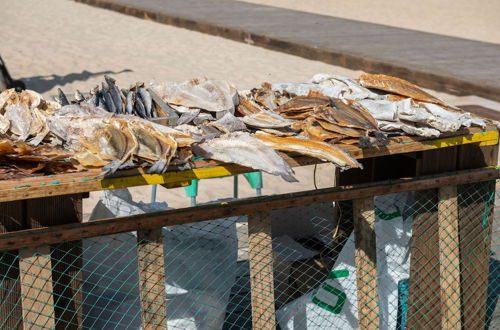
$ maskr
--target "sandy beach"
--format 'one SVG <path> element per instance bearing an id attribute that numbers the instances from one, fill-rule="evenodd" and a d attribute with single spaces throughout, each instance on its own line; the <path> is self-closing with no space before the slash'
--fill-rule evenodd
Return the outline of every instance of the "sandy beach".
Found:
<path id="1" fill-rule="evenodd" d="M 109 74 L 116 78 L 120 85 L 126 86 L 137 81 L 182 81 L 197 77 L 206 77 L 231 81 L 240 89 L 253 88 L 265 81 L 305 81 L 318 72 L 334 73 L 350 77 L 358 77 L 359 72 L 220 38 L 136 18 L 66 0 L 18 0 L 14 1 L 0 0 L 0 26 L 4 42 L 0 48 L 0 52 L 13 76 L 26 82 L 28 88 L 35 90 L 48 97 L 56 93 L 57 87 L 68 93 L 78 89 L 86 91 L 103 80 L 103 74 Z M 473 29 L 476 34 L 468 34 L 467 29 L 451 11 L 439 26 L 427 25 L 421 15 L 427 1 L 410 6 L 404 15 L 392 16 L 390 22 L 381 21 L 381 17 L 389 3 L 393 5 L 393 13 L 401 12 L 396 1 L 390 1 L 380 6 L 364 1 L 367 8 L 354 14 L 359 5 L 350 4 L 346 1 L 332 3 L 320 0 L 311 8 L 310 2 L 304 2 L 266 1 L 266 4 L 281 6 L 367 21 L 418 29 L 424 27 L 435 32 L 452 31 L 458 36 L 500 43 L 500 30 L 497 21 L 485 19 L 482 15 L 484 10 L 490 15 L 495 7 L 485 6 L 470 17 L 470 24 L 485 23 Z M 314 189 L 312 166 L 295 170 L 300 183 L 292 184 L 284 182 L 281 178 L 264 175 L 264 194 L 271 194 L 310 189 Z M 205 180 L 200 183 L 198 202 L 204 202 L 220 198 L 232 197 L 232 178 Z M 167 201 L 171 207 L 189 206 L 189 201 L 182 188 L 168 190 L 158 187 L 158 201 Z M 500 110 L 500 104 L 475 97 L 457 97 L 441 93 L 433 93 L 452 104 L 480 104 L 487 107 Z M 334 168 L 330 165 L 320 165 L 317 171 L 317 187 L 325 187 L 334 185 Z M 134 199 L 138 201 L 149 201 L 151 187 L 132 188 Z M 256 193 L 240 177 L 240 197 L 252 196 Z M 90 198 L 85 200 L 84 213 L 89 214 L 98 197 L 98 193 L 92 193 Z M 438 12 L 445 12 L 447 1 L 435 6 Z M 462 5 L 452 9 L 465 11 L 469 8 L 464 0 Z M 455 29 L 448 28 L 458 24 L 462 27 Z"/>

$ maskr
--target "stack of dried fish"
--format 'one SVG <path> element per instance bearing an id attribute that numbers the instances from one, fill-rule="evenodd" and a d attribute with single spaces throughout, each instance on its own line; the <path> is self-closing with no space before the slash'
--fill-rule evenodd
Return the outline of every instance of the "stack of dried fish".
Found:
<path id="1" fill-rule="evenodd" d="M 159 117 L 163 114 L 160 108 L 153 101 L 153 97 L 150 90 L 146 89 L 143 82 L 138 82 L 133 86 L 128 89 L 120 89 L 116 84 L 116 80 L 106 75 L 104 75 L 105 81 L 101 85 L 100 89 L 98 84 L 92 89 L 86 98 L 78 89 L 74 95 L 74 102 L 70 102 L 62 90 L 58 88 L 59 94 L 56 100 L 62 106 L 68 105 L 72 103 L 81 104 L 91 104 L 99 107 L 111 113 L 135 115 L 147 119 Z"/>
<path id="2" fill-rule="evenodd" d="M 149 167 L 149 173 L 164 173 L 171 164 L 183 168 L 191 166 L 191 157 L 196 156 L 238 164 L 281 176 L 288 181 L 295 181 L 293 170 L 278 151 L 305 155 L 331 162 L 341 169 L 361 167 L 358 162 L 335 144 L 356 144 L 362 147 L 387 144 L 389 134 L 403 134 L 433 137 L 473 125 L 484 127 L 486 122 L 445 103 L 405 80 L 382 75 L 363 75 L 357 80 L 332 75 L 318 74 L 306 83 L 264 83 L 261 88 L 239 93 L 234 86 L 225 81 L 197 79 L 182 83 L 169 83 L 153 84 L 148 88 L 139 82 L 128 89 L 120 89 L 113 78 L 105 76 L 105 83 L 92 89 L 87 98 L 77 90 L 72 102 L 60 91 L 57 104 L 46 100 L 33 91 L 16 92 L 10 89 L 0 94 L 0 133 L 4 139 L 0 143 L 0 156 L 4 161 L 0 171 L 0 178 L 21 176 L 37 172 L 57 173 L 101 167 L 105 175 L 120 169 L 138 166 Z"/>

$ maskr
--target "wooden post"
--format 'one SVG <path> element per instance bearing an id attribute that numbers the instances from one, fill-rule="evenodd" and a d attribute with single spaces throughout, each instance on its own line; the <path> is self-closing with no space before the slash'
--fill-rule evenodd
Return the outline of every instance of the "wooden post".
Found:
<path id="1" fill-rule="evenodd" d="M 139 283 L 141 307 L 142 327 L 145 329 L 167 329 L 166 298 L 166 291 L 164 260 L 164 254 L 162 227 L 152 230 L 139 230 L 137 233 L 138 265 Z"/>
<path id="2" fill-rule="evenodd" d="M 55 317 L 52 282 L 52 269 L 50 253 L 50 248 L 47 246 L 39 246 L 41 247 L 23 249 L 19 250 L 19 259 L 20 277 L 22 300 L 23 329 L 39 329 L 43 328 L 54 329 L 55 325 Z"/>
<path id="3" fill-rule="evenodd" d="M 439 252 L 441 311 L 441 329 L 461 329 L 460 296 L 460 265 L 459 242 L 458 215 L 457 194 L 457 190 L 456 186 L 446 186 L 439 189 L 438 217 L 439 223 Z"/>
<path id="4" fill-rule="evenodd" d="M 493 213 L 495 197 L 495 181 L 490 181 L 462 185 L 458 186 L 459 239 L 460 251 L 462 322 L 463 329 L 481 329 L 485 327 L 488 278 L 493 218 Z M 469 169 L 497 165 L 498 159 L 498 145 L 489 146 L 463 145 L 459 149 L 458 169 Z"/>
<path id="5" fill-rule="evenodd" d="M 271 229 L 271 220 L 268 214 L 263 212 L 248 215 L 249 253 L 252 317 L 252 321 L 253 329 L 259 330 L 264 329 L 276 329 L 275 306 L 274 287 L 272 242 Z"/>
<path id="6" fill-rule="evenodd" d="M 376 251 L 375 217 L 373 196 L 362 199 L 354 200 L 354 220 L 355 242 L 356 249 L 355 254 L 355 260 L 357 283 L 358 310 L 359 326 L 360 329 L 376 329 L 380 326 L 379 309 L 377 274 Z"/>
<path id="7" fill-rule="evenodd" d="M 17 329 L 22 327 L 21 291 L 19 277 L 19 262 L 17 256 L 18 250 L 6 251 L 0 253 L 0 329 Z M 20 230 L 24 228 L 24 211 L 25 207 L 23 201 L 17 201 L 13 202 L 6 202 L 0 203 L 0 231 L 2 233 Z"/>
<path id="8" fill-rule="evenodd" d="M 81 256 L 82 252 L 82 240 L 51 245 L 52 282 L 54 294 L 55 315 L 58 322 L 55 325 L 56 329 L 80 329 L 83 325 L 83 315 L 82 276 L 81 272 L 82 262 Z M 80 193 L 75 195 L 67 195 L 26 200 L 26 219 L 28 228 L 35 228 L 81 222 L 83 213 L 82 208 L 82 198 Z"/>
<path id="9" fill-rule="evenodd" d="M 410 261 L 409 294 L 408 300 L 407 329 L 438 329 L 441 325 L 441 309 L 435 307 L 441 305 L 440 289 L 439 244 L 438 195 L 438 189 L 415 191 L 414 211 L 412 230 L 412 239 L 410 249 L 411 257 Z M 448 148 L 422 152 L 418 161 L 417 172 L 419 176 L 456 170 L 457 147 Z"/>

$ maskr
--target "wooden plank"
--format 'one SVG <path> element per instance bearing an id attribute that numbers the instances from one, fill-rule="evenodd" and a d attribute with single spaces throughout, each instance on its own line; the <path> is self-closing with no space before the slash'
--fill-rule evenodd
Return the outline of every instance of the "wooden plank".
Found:
<path id="1" fill-rule="evenodd" d="M 189 181 L 195 179 L 202 179 L 227 176 L 256 171 L 249 168 L 233 164 L 223 164 L 213 161 L 196 161 L 195 166 L 211 166 L 204 168 L 196 168 L 192 170 L 180 171 L 172 171 L 161 175 L 155 174 L 145 174 L 141 168 L 117 173 L 111 178 L 98 177 L 99 171 L 95 171 L 13 180 L 0 181 L 0 202 L 71 194 L 120 188 L 156 184 L 174 185 L 177 183 Z M 498 131 L 490 126 L 487 130 L 469 129 L 468 133 L 458 132 L 458 136 L 445 137 L 438 139 L 424 140 L 420 138 L 407 138 L 402 141 L 382 147 L 374 148 L 361 148 L 350 146 L 338 145 L 358 159 L 390 155 L 394 154 L 446 148 L 458 145 L 469 144 L 493 145 L 498 143 Z M 285 157 L 292 166 L 303 166 L 322 162 L 315 159 L 304 157 L 291 158 Z"/>
<path id="2" fill-rule="evenodd" d="M 14 251 L 2 251 L 0 254 L 0 329 L 17 329 L 22 327 L 21 290 L 19 278 L 19 271 L 18 250 Z M 17 231 L 25 228 L 24 209 L 25 211 L 25 201 L 16 201 L 12 202 L 0 203 L 0 232 L 4 233 L 6 232 Z"/>
<path id="3" fill-rule="evenodd" d="M 500 177 L 500 172 L 494 168 L 449 173 L 445 175 L 396 180 L 391 180 L 364 185 L 321 189 L 302 192 L 249 198 L 236 201 L 210 204 L 194 207 L 170 210 L 146 214 L 99 220 L 85 223 L 71 224 L 0 234 L 0 250 L 13 250 L 24 247 L 35 247 L 41 244 L 53 244 L 63 241 L 72 241 L 80 239 L 143 229 L 154 229 L 158 227 L 198 222 L 217 218 L 256 213 L 260 211 L 272 209 L 281 209 L 327 202 L 348 200 L 407 191 L 431 189 L 447 185 L 455 185 L 473 182 L 495 180 Z"/>
<path id="4" fill-rule="evenodd" d="M 46 328 L 51 329 L 55 328 L 55 316 L 52 283 L 52 268 L 50 254 L 50 248 L 47 246 L 41 246 L 35 249 L 31 248 L 19 250 L 19 256 L 20 278 L 22 297 L 23 327 L 26 329 Z"/>
<path id="5" fill-rule="evenodd" d="M 249 254 L 251 294 L 252 318 L 252 328 L 257 330 L 266 329 L 276 329 L 275 307 L 274 286 L 273 259 L 271 228 L 271 220 L 268 213 L 260 212 L 248 216 Z"/>
<path id="6" fill-rule="evenodd" d="M 359 329 L 374 329 L 379 328 L 380 324 L 378 294 L 378 283 L 376 255 L 375 213 L 375 210 L 373 197 L 366 197 L 368 198 L 354 200 L 354 220 L 355 242 L 356 251 L 355 252 L 355 258 L 357 285 L 358 311 Z"/>
<path id="7" fill-rule="evenodd" d="M 60 243 L 56 245 L 51 245 L 52 273 L 53 289 L 55 296 L 54 302 L 55 306 L 55 314 L 57 321 L 56 325 L 58 329 L 80 329 L 83 325 L 83 316 L 82 275 L 81 271 L 82 265 L 82 243 L 80 239 L 75 241 Z M 72 195 L 49 197 L 37 199 L 32 199 L 25 201 L 26 205 L 26 215 L 27 227 L 32 228 L 48 227 L 73 223 L 80 223 L 82 219 L 82 199 L 80 194 Z"/>
<path id="8" fill-rule="evenodd" d="M 458 201 L 459 207 L 459 232 L 461 263 L 461 290 L 462 312 L 462 325 L 464 329 L 477 329 L 484 328 L 485 321 L 487 293 L 493 217 L 493 205 L 495 198 L 495 181 L 466 184 L 458 186 L 459 197 Z M 476 168 L 480 166 L 496 165 L 498 160 L 498 146 L 481 147 L 473 145 L 469 146 L 461 146 L 459 151 L 458 168 Z"/>
<path id="9" fill-rule="evenodd" d="M 446 186 L 439 189 L 438 219 L 439 223 L 439 256 L 441 308 L 441 329 L 461 329 L 460 265 L 458 209 L 457 200 L 457 186 Z"/>
<path id="10" fill-rule="evenodd" d="M 145 329 L 167 329 L 165 269 L 164 264 L 163 241 L 162 228 L 151 230 L 138 230 L 137 235 L 138 267 L 141 307 L 142 327 Z"/>

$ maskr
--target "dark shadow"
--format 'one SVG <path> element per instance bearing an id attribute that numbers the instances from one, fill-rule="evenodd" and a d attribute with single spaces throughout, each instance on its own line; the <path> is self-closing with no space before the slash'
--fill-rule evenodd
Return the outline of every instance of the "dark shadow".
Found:
<path id="1" fill-rule="evenodd" d="M 92 77 L 99 76 L 107 74 L 114 74 L 114 75 L 126 72 L 133 72 L 129 69 L 125 69 L 117 72 L 108 70 L 99 72 L 91 72 L 84 70 L 80 73 L 71 73 L 67 75 L 63 76 L 55 75 L 37 76 L 19 79 L 25 83 L 27 88 L 42 93 L 46 92 L 50 90 L 55 86 L 62 86 L 66 84 L 71 83 L 75 81 L 83 81 L 87 80 Z M 89 90 L 91 87 L 89 85 Z"/>

